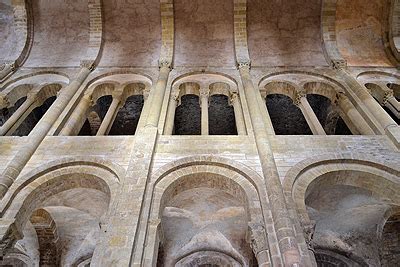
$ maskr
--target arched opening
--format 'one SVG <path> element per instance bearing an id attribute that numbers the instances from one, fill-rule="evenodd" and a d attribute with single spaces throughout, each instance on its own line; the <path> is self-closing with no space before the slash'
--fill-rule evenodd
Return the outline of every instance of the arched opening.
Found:
<path id="1" fill-rule="evenodd" d="M 315 248 L 324 250 L 340 252 L 351 260 L 360 265 L 380 266 L 379 251 L 379 235 L 380 225 L 387 211 L 392 208 L 392 203 L 383 195 L 373 190 L 384 178 L 372 173 L 359 171 L 335 171 L 326 173 L 318 177 L 309 184 L 305 193 L 305 203 L 308 215 L 312 223 L 315 222 L 315 231 L 311 242 Z M 320 266 L 340 266 L 331 264 Z M 364 185 L 370 183 L 369 187 Z M 325 256 L 325 262 L 328 262 Z"/>
<path id="2" fill-rule="evenodd" d="M 233 106 L 229 102 L 229 97 L 223 94 L 215 94 L 210 96 L 209 111 L 209 135 L 237 135 L 237 131 L 235 119 L 235 114 Z"/>
<path id="3" fill-rule="evenodd" d="M 44 101 L 43 104 L 35 108 L 24 120 L 14 132 L 12 135 L 15 136 L 24 136 L 28 135 L 44 115 L 56 99 L 56 96 L 51 96 Z"/>
<path id="4" fill-rule="evenodd" d="M 2 108 L 0 111 L 0 127 L 11 117 L 22 104 L 26 101 L 27 97 L 25 96 L 18 99 L 13 106 L 7 107 Z"/>
<path id="5" fill-rule="evenodd" d="M 338 107 L 332 104 L 331 100 L 325 96 L 317 94 L 307 94 L 307 99 L 314 112 L 325 131 L 327 135 L 352 135 L 352 133 L 340 115 L 340 111 Z"/>
<path id="6" fill-rule="evenodd" d="M 257 266 L 257 262 L 246 238 L 249 218 L 246 195 L 242 188 L 232 180 L 221 175 L 209 173 L 197 173 L 182 177 L 168 186 L 161 199 L 161 227 L 162 239 L 159 248 L 158 260 L 159 266 Z"/>
<path id="7" fill-rule="evenodd" d="M 133 135 L 135 134 L 140 117 L 144 104 L 144 99 L 143 95 L 131 95 L 126 99 L 125 103 L 122 108 L 120 108 L 113 123 L 108 135 Z"/>
<path id="8" fill-rule="evenodd" d="M 361 266 L 361 265 L 357 263 L 342 255 L 332 251 L 323 250 L 319 250 L 317 249 L 314 254 L 317 264 L 318 267 L 356 267 Z"/>
<path id="9" fill-rule="evenodd" d="M 378 85 L 379 84 L 370 83 L 366 83 L 365 86 L 373 97 L 381 106 L 392 119 L 398 124 L 400 124 L 400 116 L 399 114 L 400 110 L 397 110 L 399 106 L 394 106 L 388 101 L 387 96 L 390 92 L 390 90 L 386 90 Z M 393 96 L 395 96 L 394 89 L 393 91 Z M 394 101 L 398 102 L 398 99 Z"/>
<path id="10" fill-rule="evenodd" d="M 87 116 L 87 118 L 84 123 L 78 134 L 80 136 L 95 136 L 111 104 L 112 100 L 112 96 L 110 95 L 105 95 L 98 98 L 95 105 L 93 106 Z"/>
<path id="11" fill-rule="evenodd" d="M 381 266 L 385 267 L 396 266 L 400 261 L 400 213 L 395 213 L 387 219 L 386 223 L 384 224 L 380 242 L 379 250 L 380 254 Z"/>
<path id="12" fill-rule="evenodd" d="M 201 135 L 201 113 L 200 100 L 198 95 L 192 94 L 186 94 L 181 96 L 180 105 L 176 108 L 174 122 L 174 135 Z"/>
<path id="13" fill-rule="evenodd" d="M 90 173 L 97 173 L 95 167 L 85 167 L 88 169 L 80 172 L 77 169 L 82 167 L 73 167 L 62 175 L 50 178 L 43 177 L 38 178 L 34 186 L 24 188 L 16 197 L 17 207 L 6 212 L 5 216 L 15 218 L 15 227 L 23 234 L 23 238 L 17 241 L 15 247 L 26 247 L 26 254 L 29 258 L 43 263 L 48 262 L 54 263 L 55 255 L 60 266 L 70 266 L 82 259 L 87 259 L 92 255 L 100 237 L 101 226 L 100 222 L 102 217 L 106 214 L 110 202 L 111 194 L 108 182 Z M 110 175 L 104 172 L 100 172 L 105 176 Z"/>
<path id="14" fill-rule="evenodd" d="M 266 99 L 266 104 L 273 126 L 274 130 L 277 135 L 312 135 L 312 132 L 309 126 L 300 109 L 294 104 L 292 99 L 288 95 L 273 93 L 275 94 L 267 94 Z"/>

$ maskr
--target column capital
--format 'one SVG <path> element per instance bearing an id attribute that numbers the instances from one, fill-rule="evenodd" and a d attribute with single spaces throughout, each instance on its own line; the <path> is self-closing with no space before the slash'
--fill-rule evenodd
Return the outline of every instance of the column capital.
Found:
<path id="1" fill-rule="evenodd" d="M 146 87 L 143 91 L 143 96 L 145 102 L 147 100 L 149 96 L 151 91 L 151 87 Z"/>
<path id="2" fill-rule="evenodd" d="M 2 93 L 0 93 L 0 108 L 5 108 L 9 106 L 10 104 L 9 100 L 6 94 Z"/>
<path id="3" fill-rule="evenodd" d="M 257 223 L 251 222 L 248 225 L 248 240 L 250 243 L 251 248 L 252 248 L 255 255 L 257 256 L 257 254 L 261 252 L 269 249 L 268 244 L 266 241 L 266 233 L 265 228 L 261 223 Z"/>
<path id="4" fill-rule="evenodd" d="M 336 70 L 344 69 L 347 68 L 347 61 L 343 59 L 334 59 L 336 60 L 331 60 L 331 67 Z"/>
<path id="5" fill-rule="evenodd" d="M 237 68 L 239 69 L 243 68 L 247 68 L 250 69 L 251 67 L 251 61 L 249 60 L 247 61 L 243 61 L 237 62 Z"/>
<path id="6" fill-rule="evenodd" d="M 91 71 L 93 71 L 95 67 L 95 62 L 91 60 L 81 60 L 80 63 L 80 67 L 82 68 L 86 68 L 90 70 Z"/>
<path id="7" fill-rule="evenodd" d="M 297 91 L 295 96 L 295 100 L 294 98 L 293 103 L 297 106 L 299 106 L 301 103 L 301 98 L 306 97 L 307 93 L 306 95 L 306 92 L 302 91 Z"/>
<path id="8" fill-rule="evenodd" d="M 0 71 L 2 71 L 8 67 L 12 70 L 10 71 L 14 71 L 17 67 L 17 63 L 14 61 L 4 61 L 6 62 L 2 62 L 0 65 Z"/>
<path id="9" fill-rule="evenodd" d="M 394 94 L 392 90 L 388 90 L 386 91 L 385 92 L 383 98 L 382 105 L 386 105 L 391 98 L 394 98 Z"/>
<path id="10" fill-rule="evenodd" d="M 90 106 L 93 106 L 94 104 L 93 99 L 91 94 L 84 94 L 82 98 L 84 100 L 88 101 Z"/>
<path id="11" fill-rule="evenodd" d="M 206 97 L 209 97 L 210 90 L 207 88 L 202 88 L 199 90 L 200 98 Z"/>
<path id="12" fill-rule="evenodd" d="M 170 61 L 165 59 L 160 59 L 158 62 L 159 69 L 164 68 L 170 68 L 168 69 L 172 70 L 172 66 Z"/>
<path id="13" fill-rule="evenodd" d="M 234 92 L 230 92 L 230 104 L 233 104 L 234 102 L 239 100 L 239 93 L 236 91 L 232 91 Z"/>
<path id="14" fill-rule="evenodd" d="M 173 89 L 171 93 L 172 100 L 173 99 L 175 99 L 173 100 L 178 101 L 180 93 L 180 90 L 176 88 L 177 89 Z"/>

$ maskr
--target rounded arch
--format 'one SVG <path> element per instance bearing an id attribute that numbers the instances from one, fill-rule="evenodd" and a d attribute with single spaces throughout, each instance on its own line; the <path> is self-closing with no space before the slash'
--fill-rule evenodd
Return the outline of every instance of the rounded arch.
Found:
<path id="1" fill-rule="evenodd" d="M 337 93 L 344 92 L 339 90 L 333 86 L 327 83 L 323 82 L 319 82 L 315 81 L 316 82 L 309 82 L 305 83 L 302 87 L 303 87 L 306 94 L 314 94 L 323 96 L 331 100 L 331 103 L 333 103 L 337 100 Z"/>
<path id="2" fill-rule="evenodd" d="M 207 75 L 211 77 L 214 77 L 214 80 L 224 81 L 228 83 L 229 84 L 233 83 L 236 88 L 238 84 L 236 80 L 232 77 L 226 74 L 218 72 L 202 71 L 195 71 L 193 72 L 189 72 L 181 75 L 175 78 L 172 82 L 172 86 L 178 83 L 184 82 L 189 79 L 188 78 L 192 76 L 197 77 L 203 75 Z"/>
<path id="3" fill-rule="evenodd" d="M 133 81 L 142 82 L 147 85 L 151 86 L 153 82 L 151 76 L 145 74 L 140 72 L 130 71 L 125 71 L 119 70 L 121 71 L 113 71 L 104 73 L 97 76 L 93 78 L 86 83 L 86 87 L 88 88 L 98 82 L 112 82 L 112 81 L 121 83 L 125 83 L 130 81 L 133 82 Z"/>
<path id="4" fill-rule="evenodd" d="M 120 166 L 105 160 L 94 157 L 76 157 L 74 158 L 64 158 L 44 164 L 20 177 L 10 188 L 4 197 L 0 207 L 2 219 L 8 221 L 14 236 L 21 237 L 23 228 L 33 211 L 39 207 L 40 203 L 49 197 L 56 194 L 70 189 L 79 188 L 83 188 L 94 189 L 105 193 L 109 198 L 109 210 L 118 192 L 121 180 L 125 174 L 125 170 Z M 9 238 L 6 235 L 11 233 L 8 231 L 3 233 L 2 239 Z"/>
<path id="5" fill-rule="evenodd" d="M 38 81 L 45 80 L 48 82 L 61 82 L 67 84 L 69 84 L 70 80 L 70 78 L 67 74 L 57 71 L 40 71 L 36 72 L 20 76 L 14 79 L 7 82 L 3 87 L 6 90 L 12 86 L 13 87 L 20 84 L 33 83 L 43 83 L 41 82 L 36 82 Z"/>
<path id="6" fill-rule="evenodd" d="M 298 92 L 298 86 L 294 83 L 289 81 L 279 80 L 273 80 L 269 82 L 263 87 L 264 92 L 265 90 L 266 95 L 273 94 L 282 94 L 287 96 L 294 100 L 296 99 L 296 95 Z"/>
<path id="7" fill-rule="evenodd" d="M 217 188 L 229 193 L 239 200 L 244 200 L 243 206 L 248 216 L 248 222 L 260 225 L 264 225 L 266 216 L 264 213 L 266 203 L 266 199 L 261 199 L 259 195 L 266 195 L 265 189 L 263 188 L 261 176 L 257 173 L 244 165 L 235 161 L 220 157 L 211 156 L 196 156 L 183 158 L 160 167 L 152 176 L 150 187 L 152 197 L 152 201 L 149 213 L 149 222 L 156 222 L 147 229 L 148 241 L 145 251 L 145 258 L 152 258 L 157 255 L 158 245 L 161 217 L 165 201 L 173 195 L 170 194 L 176 194 L 187 189 L 203 186 Z M 213 178 L 207 179 L 194 179 L 190 180 L 190 176 L 202 175 L 207 174 Z M 274 235 L 272 232 L 269 237 Z"/>
<path id="8" fill-rule="evenodd" d="M 391 162 L 369 156 L 358 154 L 338 154 L 334 155 L 322 155 L 305 160 L 297 164 L 288 171 L 283 182 L 283 189 L 288 202 L 297 210 L 297 213 L 300 217 L 300 222 L 304 225 L 310 225 L 310 220 L 305 203 L 306 193 L 307 189 L 311 183 L 323 175 L 343 171 L 351 171 L 361 173 L 368 174 L 371 176 L 362 178 L 358 177 L 349 178 L 344 177 L 332 182 L 336 182 L 341 184 L 364 188 L 385 199 L 393 203 L 400 205 L 400 196 L 396 196 L 396 192 L 400 189 L 400 183 L 397 178 L 400 174 L 399 164 L 395 160 Z M 399 158 L 398 153 L 394 153 L 393 159 Z M 381 179 L 378 184 L 376 177 L 380 177 Z"/>
<path id="9" fill-rule="evenodd" d="M 313 72 L 311 71 L 295 70 L 291 70 L 289 71 L 280 71 L 271 73 L 266 75 L 261 78 L 258 84 L 259 88 L 261 88 L 270 80 L 276 80 L 278 79 L 286 81 L 290 81 L 290 79 L 282 79 L 282 77 L 289 76 L 303 76 L 304 80 L 307 81 L 320 81 L 328 83 L 331 83 L 336 86 L 341 90 L 345 90 L 346 86 L 331 76 Z"/>

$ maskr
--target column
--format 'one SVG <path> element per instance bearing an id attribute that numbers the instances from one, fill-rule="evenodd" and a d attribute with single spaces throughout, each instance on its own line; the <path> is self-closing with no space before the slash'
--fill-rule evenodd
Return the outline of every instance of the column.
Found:
<path id="1" fill-rule="evenodd" d="M 149 114 L 147 120 L 146 126 L 150 126 L 158 127 L 158 124 L 161 111 L 167 83 L 170 71 L 171 71 L 170 62 L 166 61 L 161 61 L 159 64 L 160 69 L 158 78 L 153 90 L 150 93 L 149 99 L 151 98 L 149 105 L 151 105 L 151 109 L 149 109 Z"/>
<path id="2" fill-rule="evenodd" d="M 347 96 L 342 93 L 338 95 L 338 104 L 340 108 L 347 116 L 356 129 L 358 130 L 360 134 L 365 135 L 374 135 L 373 131 L 366 122 L 347 97 Z"/>
<path id="3" fill-rule="evenodd" d="M 7 62 L 9 63 L 4 63 L 0 65 L 0 81 L 6 77 L 12 72 L 14 71 L 16 67 L 14 62 Z"/>
<path id="4" fill-rule="evenodd" d="M 107 112 L 97 132 L 96 136 L 100 136 L 108 134 L 111 128 L 115 118 L 118 112 L 120 103 L 121 103 L 121 96 L 119 95 L 114 96 L 113 94 L 113 99 L 111 104 L 107 111 Z"/>
<path id="5" fill-rule="evenodd" d="M 285 266 L 299 266 L 300 262 L 300 254 L 297 246 L 297 242 L 285 200 L 281 184 L 267 132 L 257 98 L 258 91 L 253 84 L 250 73 L 250 62 L 239 64 L 239 70 L 243 85 L 246 99 L 248 103 L 250 116 L 254 131 L 255 140 L 266 185 L 266 190 L 268 194 L 272 215 L 280 251 L 282 254 Z"/>
<path id="6" fill-rule="evenodd" d="M 400 104 L 394 96 L 393 93 L 393 91 L 388 91 L 390 92 L 386 92 L 383 99 L 383 105 L 384 105 L 391 110 L 392 113 L 399 119 L 400 119 Z"/>
<path id="7" fill-rule="evenodd" d="M 325 131 L 322 126 L 315 114 L 308 101 L 305 94 L 302 92 L 298 92 L 300 93 L 297 93 L 295 104 L 299 107 L 303 114 L 311 130 L 314 135 L 326 135 Z"/>
<path id="8" fill-rule="evenodd" d="M 349 85 L 351 89 L 361 100 L 372 114 L 385 132 L 387 128 L 392 127 L 397 127 L 397 123 L 392 119 L 375 99 L 371 96 L 366 88 L 359 84 L 357 80 L 348 73 L 344 69 L 340 69 L 339 72 L 344 80 Z"/>
<path id="9" fill-rule="evenodd" d="M 172 135 L 173 133 L 174 126 L 175 112 L 178 104 L 179 94 L 179 89 L 176 89 L 172 91 L 171 96 L 169 102 L 167 114 L 165 123 L 165 127 L 164 134 L 167 135 Z"/>
<path id="10" fill-rule="evenodd" d="M 208 135 L 209 133 L 208 116 L 209 118 L 208 112 L 209 102 L 209 90 L 208 88 L 206 89 L 200 89 L 200 96 L 201 116 L 201 135 Z"/>
<path id="11" fill-rule="evenodd" d="M 236 126 L 238 134 L 239 135 L 246 135 L 247 133 L 245 124 L 244 119 L 242 108 L 239 96 L 237 92 L 233 92 L 230 97 L 231 104 L 233 105 L 235 117 Z"/>
<path id="12" fill-rule="evenodd" d="M 91 95 L 85 94 L 80 101 L 78 105 L 73 112 L 65 125 L 60 133 L 61 136 L 65 136 L 76 135 L 78 134 L 80 129 L 83 125 L 86 119 L 87 113 L 89 109 L 92 105 L 92 99 Z"/>
<path id="13" fill-rule="evenodd" d="M 54 103 L 45 114 L 28 136 L 26 143 L 16 154 L 6 167 L 0 177 L 0 198 L 3 198 L 8 189 L 13 183 L 47 134 L 50 129 L 70 101 L 93 68 L 90 66 L 88 67 L 82 67 L 77 76 L 70 84 L 61 90 L 59 95 Z"/>
<path id="14" fill-rule="evenodd" d="M 28 93 L 27 98 L 24 102 L 14 113 L 0 128 L 0 136 L 6 135 L 10 130 L 12 128 L 16 129 L 19 125 L 16 125 L 16 123 L 20 124 L 23 120 L 20 120 L 29 109 L 35 102 L 37 99 L 37 95 L 33 93 Z"/>
<path id="15" fill-rule="evenodd" d="M 353 95 L 354 100 L 360 99 L 362 103 L 358 104 L 357 109 L 365 115 L 364 119 L 368 120 L 369 125 L 377 132 L 386 134 L 396 147 L 400 150 L 400 128 L 394 120 L 386 112 L 381 106 L 368 92 L 365 87 L 361 86 L 355 78 L 344 69 L 340 69 L 338 72 L 339 76 L 343 79 L 351 89 L 349 93 Z M 370 112 L 366 112 L 367 109 Z"/>

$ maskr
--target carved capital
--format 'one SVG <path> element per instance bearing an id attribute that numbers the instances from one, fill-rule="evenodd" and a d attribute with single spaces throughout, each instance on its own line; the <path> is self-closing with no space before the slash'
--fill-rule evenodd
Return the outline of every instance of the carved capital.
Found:
<path id="1" fill-rule="evenodd" d="M 8 97 L 4 94 L 0 94 L 0 108 L 5 108 L 9 106 L 10 104 Z"/>
<path id="2" fill-rule="evenodd" d="M 393 91 L 385 91 L 382 103 L 382 105 L 386 105 L 390 99 L 394 97 Z"/>
<path id="3" fill-rule="evenodd" d="M 347 61 L 343 59 L 334 59 L 336 60 L 331 60 L 331 67 L 334 69 L 338 70 L 347 68 Z"/>
<path id="4" fill-rule="evenodd" d="M 301 102 L 301 98 L 306 97 L 306 93 L 303 91 L 298 91 L 295 96 L 294 103 L 297 106 L 299 106 Z"/>
<path id="5" fill-rule="evenodd" d="M 146 87 L 143 91 L 143 96 L 145 102 L 147 100 L 149 96 L 151 91 L 151 87 Z"/>
<path id="6" fill-rule="evenodd" d="M 313 249 L 313 244 L 312 244 L 314 232 L 315 232 L 316 222 L 314 221 L 310 221 L 310 223 L 306 225 L 303 226 L 303 231 L 305 240 L 307 244 L 310 249 Z"/>
<path id="7" fill-rule="evenodd" d="M 174 89 L 173 91 L 172 89 L 171 95 L 172 99 L 174 99 L 176 101 L 180 100 L 179 99 L 180 91 L 179 89 Z"/>
<path id="8" fill-rule="evenodd" d="M 239 69 L 243 68 L 247 68 L 250 69 L 251 67 L 251 62 L 250 60 L 248 61 L 243 61 L 237 62 L 237 68 Z"/>
<path id="9" fill-rule="evenodd" d="M 14 71 L 16 69 L 17 65 L 15 61 L 4 61 L 6 62 L 2 62 L 0 65 L 0 71 L 2 71 L 6 69 L 7 67 L 11 69 L 11 71 Z"/>
<path id="10" fill-rule="evenodd" d="M 251 223 L 251 221 L 248 225 L 248 234 L 249 232 L 248 240 L 253 251 L 255 255 L 256 255 L 261 252 L 269 249 L 268 244 L 266 240 L 266 234 L 265 227 L 260 223 Z"/>
<path id="11" fill-rule="evenodd" d="M 201 88 L 199 92 L 200 94 L 200 98 L 208 97 L 210 92 L 211 91 L 207 88 L 202 88 L 202 90 Z"/>
<path id="12" fill-rule="evenodd" d="M 90 70 L 91 71 L 93 71 L 95 67 L 95 65 L 94 61 L 90 60 L 81 60 L 80 65 L 81 68 L 86 68 Z"/>
<path id="13" fill-rule="evenodd" d="M 165 59 L 162 59 L 158 61 L 159 69 L 163 68 L 167 68 L 166 67 L 170 69 L 171 70 L 172 68 L 171 63 L 170 61 Z"/>
<path id="14" fill-rule="evenodd" d="M 230 97 L 230 103 L 232 106 L 235 101 L 239 101 L 239 96 L 238 92 L 231 92 Z"/>
<path id="15" fill-rule="evenodd" d="M 12 248 L 19 239 L 22 239 L 22 236 L 16 228 L 14 222 L 14 220 L 10 221 L 6 220 L 8 221 L 2 221 L 0 227 L 0 252 L 4 253 Z"/>

